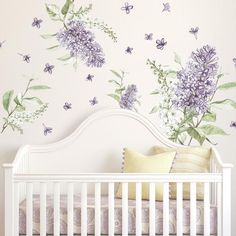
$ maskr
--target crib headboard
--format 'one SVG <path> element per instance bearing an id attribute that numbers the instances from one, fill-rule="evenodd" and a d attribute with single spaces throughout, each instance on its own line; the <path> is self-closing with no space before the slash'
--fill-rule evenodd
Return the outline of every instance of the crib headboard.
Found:
<path id="1" fill-rule="evenodd" d="M 149 153 L 151 147 L 158 144 L 174 147 L 179 145 L 173 143 L 163 136 L 153 124 L 152 122 L 140 114 L 122 109 L 106 109 L 96 112 L 83 121 L 75 131 L 71 135 L 60 141 L 52 144 L 32 146 L 29 145 L 22 148 L 17 155 L 20 156 L 25 152 L 23 166 L 19 166 L 17 172 L 34 173 L 69 173 L 121 172 L 122 156 L 123 148 L 127 146 L 143 153 Z"/>

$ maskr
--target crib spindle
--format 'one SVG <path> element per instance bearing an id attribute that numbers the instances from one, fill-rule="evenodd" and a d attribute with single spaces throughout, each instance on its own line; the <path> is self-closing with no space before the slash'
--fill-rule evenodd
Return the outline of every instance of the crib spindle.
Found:
<path id="1" fill-rule="evenodd" d="M 128 183 L 122 183 L 122 236 L 128 236 Z"/>
<path id="2" fill-rule="evenodd" d="M 150 183 L 149 186 L 149 235 L 151 236 L 155 236 L 155 186 L 156 188 L 155 183 Z"/>
<path id="3" fill-rule="evenodd" d="M 60 183 L 55 183 L 54 186 L 54 236 L 60 236 Z"/>
<path id="4" fill-rule="evenodd" d="M 205 184 L 204 182 L 204 236 L 210 236 L 210 197 L 209 199 L 210 190 L 209 192 L 210 185 L 207 181 Z"/>
<path id="5" fill-rule="evenodd" d="M 108 201 L 109 207 L 109 236 L 114 236 L 114 183 L 109 183 L 108 186 L 108 191 L 109 197 Z"/>
<path id="6" fill-rule="evenodd" d="M 74 203 L 74 184 L 72 183 L 68 183 L 67 198 L 67 232 L 68 236 L 73 236 L 74 234 Z"/>
<path id="7" fill-rule="evenodd" d="M 190 232 L 191 236 L 196 236 L 196 183 L 192 182 L 190 184 Z"/>
<path id="8" fill-rule="evenodd" d="M 46 192 L 47 184 L 45 183 L 40 183 L 40 236 L 46 236 Z"/>
<path id="9" fill-rule="evenodd" d="M 219 182 L 217 185 L 217 236 L 222 236 L 222 183 Z"/>
<path id="10" fill-rule="evenodd" d="M 177 202 L 176 200 L 177 208 L 177 236 L 183 236 L 183 183 L 177 183 Z"/>
<path id="11" fill-rule="evenodd" d="M 83 236 L 87 236 L 87 183 L 82 183 L 81 190 L 81 235 Z"/>
<path id="12" fill-rule="evenodd" d="M 96 183 L 95 186 L 95 234 L 96 236 L 100 236 L 101 234 L 101 183 Z"/>
<path id="13" fill-rule="evenodd" d="M 14 186 L 14 233 L 15 231 L 14 235 L 19 235 L 19 183 L 15 183 Z"/>
<path id="14" fill-rule="evenodd" d="M 26 190 L 27 194 L 26 199 L 26 209 L 27 207 L 26 214 L 26 223 L 27 221 L 26 226 L 27 224 L 26 228 L 26 232 L 27 236 L 32 236 L 33 222 L 33 204 L 32 200 L 33 201 L 32 197 L 33 193 L 33 184 L 31 183 L 27 183 Z"/>
<path id="15" fill-rule="evenodd" d="M 141 201 L 142 197 L 142 184 L 140 183 L 136 183 L 136 236 L 141 236 L 142 234 L 142 199 Z"/>
<path id="16" fill-rule="evenodd" d="M 169 236 L 169 183 L 164 183 L 163 190 L 163 199 L 164 197 L 163 202 L 163 236 Z M 155 221 L 154 222 L 155 224 Z"/>

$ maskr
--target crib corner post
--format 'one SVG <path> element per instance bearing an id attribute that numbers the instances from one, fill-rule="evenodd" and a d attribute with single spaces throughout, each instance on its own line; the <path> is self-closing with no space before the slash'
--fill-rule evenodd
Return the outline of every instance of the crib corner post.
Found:
<path id="1" fill-rule="evenodd" d="M 231 236 L 231 167 L 223 167 L 223 190 L 222 188 L 223 196 L 223 200 L 222 205 L 223 203 L 222 214 L 222 231 L 223 229 L 222 235 L 225 236 Z"/>
<path id="2" fill-rule="evenodd" d="M 5 177 L 5 236 L 14 236 L 14 194 L 13 175 L 13 166 L 10 164 L 6 164 L 2 167 L 4 167 Z"/>

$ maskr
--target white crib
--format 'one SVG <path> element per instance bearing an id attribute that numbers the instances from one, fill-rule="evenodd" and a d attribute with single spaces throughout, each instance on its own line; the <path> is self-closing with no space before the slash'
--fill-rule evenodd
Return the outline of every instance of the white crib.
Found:
<path id="1" fill-rule="evenodd" d="M 102 235 L 101 228 L 101 196 L 106 194 L 108 207 L 108 231 L 107 235 L 111 236 L 115 235 L 114 209 L 115 205 L 115 189 L 118 183 L 122 183 L 122 226 L 121 236 L 129 235 L 129 221 L 128 210 L 129 206 L 128 195 L 128 183 L 136 182 L 135 219 L 135 231 L 133 235 L 142 235 L 142 192 L 141 183 L 149 182 L 149 211 L 148 236 L 156 235 L 155 182 L 164 182 L 163 205 L 163 236 L 170 235 L 169 220 L 170 201 L 169 196 L 169 183 L 176 183 L 177 187 L 176 210 L 176 236 L 184 236 L 183 225 L 183 183 L 190 183 L 190 216 L 189 235 L 193 236 L 197 235 L 196 218 L 197 205 L 196 194 L 196 183 L 204 183 L 204 224 L 203 235 L 210 235 L 210 207 L 213 203 L 217 208 L 217 236 L 231 236 L 231 171 L 232 165 L 223 163 L 215 148 L 213 146 L 210 167 L 210 173 L 172 174 L 122 174 L 121 169 L 122 159 L 121 154 L 124 147 L 132 147 L 139 151 L 144 153 L 152 146 L 160 144 L 172 147 L 178 146 L 165 138 L 148 119 L 139 114 L 129 111 L 118 109 L 109 109 L 96 112 L 90 116 L 68 137 L 58 142 L 46 145 L 34 146 L 28 145 L 20 148 L 13 163 L 4 164 L 5 172 L 5 236 L 18 236 L 21 219 L 19 215 L 21 201 L 26 200 L 26 236 L 36 235 L 33 224 L 33 200 L 35 195 L 39 196 L 39 208 L 40 212 L 39 231 L 40 236 L 47 236 L 47 196 L 52 196 L 53 206 L 53 231 L 52 235 L 57 236 L 61 235 L 60 204 L 60 197 L 67 196 L 66 214 L 67 230 L 66 235 L 71 236 L 75 235 L 74 220 L 75 209 L 74 204 L 75 194 L 80 193 L 81 209 L 81 222 L 80 235 L 88 235 L 88 194 L 94 194 L 94 236 Z"/>

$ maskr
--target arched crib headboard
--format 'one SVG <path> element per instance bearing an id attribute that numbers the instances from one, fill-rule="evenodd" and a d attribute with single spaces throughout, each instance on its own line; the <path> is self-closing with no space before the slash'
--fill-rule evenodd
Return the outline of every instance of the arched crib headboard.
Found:
<path id="1" fill-rule="evenodd" d="M 146 153 L 150 151 L 152 146 L 159 144 L 172 147 L 179 146 L 170 141 L 161 134 L 152 122 L 142 115 L 135 112 L 129 111 L 122 109 L 106 109 L 96 112 L 83 121 L 73 133 L 61 141 L 54 143 L 45 145 L 25 146 L 19 150 L 16 160 L 20 163 L 17 173 L 37 173 L 41 174 L 67 173 L 88 173 L 111 172 L 121 172 L 123 147 L 129 147 L 141 152 Z M 24 156 L 23 166 L 20 164 L 22 156 Z"/>

